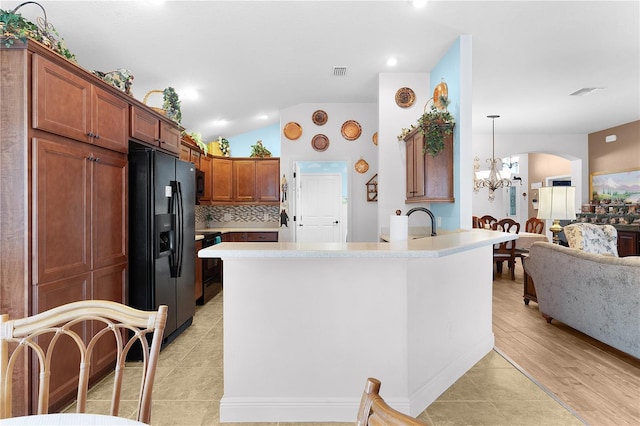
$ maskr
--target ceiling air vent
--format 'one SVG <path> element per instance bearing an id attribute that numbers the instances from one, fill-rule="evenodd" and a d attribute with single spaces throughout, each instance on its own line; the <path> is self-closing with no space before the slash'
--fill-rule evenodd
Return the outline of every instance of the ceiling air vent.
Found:
<path id="1" fill-rule="evenodd" d="M 347 69 L 349 69 L 345 66 L 334 66 L 333 69 L 333 76 L 338 77 L 345 77 L 347 74 Z"/>

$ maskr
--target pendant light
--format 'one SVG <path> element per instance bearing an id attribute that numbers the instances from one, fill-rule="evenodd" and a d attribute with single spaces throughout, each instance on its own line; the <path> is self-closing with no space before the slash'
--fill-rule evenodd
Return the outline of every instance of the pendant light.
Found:
<path id="1" fill-rule="evenodd" d="M 503 178 L 501 175 L 502 162 L 500 158 L 495 158 L 495 119 L 501 117 L 498 115 L 489 115 L 486 117 L 492 119 L 492 157 L 486 160 L 489 165 L 489 170 L 488 177 L 484 178 L 479 178 L 478 173 L 480 169 L 479 160 L 477 156 L 474 159 L 474 192 L 478 192 L 480 188 L 487 188 L 489 191 L 488 198 L 490 202 L 493 202 L 495 198 L 495 189 L 504 188 L 511 186 L 511 181 L 507 178 Z"/>

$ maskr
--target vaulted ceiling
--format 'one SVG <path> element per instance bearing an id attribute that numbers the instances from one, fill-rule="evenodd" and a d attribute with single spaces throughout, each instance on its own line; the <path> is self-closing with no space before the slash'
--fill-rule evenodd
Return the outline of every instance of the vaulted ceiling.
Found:
<path id="1" fill-rule="evenodd" d="M 377 103 L 379 72 L 429 72 L 458 36 L 471 33 L 473 46 L 473 132 L 491 132 L 487 114 L 501 114 L 500 129 L 501 133 L 589 133 L 640 119 L 640 1 L 430 1 L 425 8 L 415 9 L 409 1 L 82 1 L 41 1 L 50 23 L 54 25 L 83 68 L 108 71 L 123 67 L 134 72 L 133 95 L 141 101 L 149 90 L 175 87 L 182 99 L 183 126 L 211 140 L 221 135 L 228 137 L 278 122 L 278 110 L 302 103 Z M 43 15 L 39 7 L 29 3 L 18 10 L 31 21 Z M 346 77 L 333 77 L 333 66 L 347 66 Z M 589 87 L 599 89 L 585 96 L 569 96 L 573 92 Z M 21 2 L 2 0 L 2 9 L 12 9 Z M 199 97 L 193 100 L 186 98 L 187 89 L 197 90 Z M 393 55 L 399 61 L 395 67 L 386 66 L 386 60 Z"/>

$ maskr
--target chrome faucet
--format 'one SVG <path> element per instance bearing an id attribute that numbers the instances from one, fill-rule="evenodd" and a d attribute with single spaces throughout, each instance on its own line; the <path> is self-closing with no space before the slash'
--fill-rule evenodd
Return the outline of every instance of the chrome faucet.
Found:
<path id="1" fill-rule="evenodd" d="M 417 207 L 410 209 L 406 214 L 406 216 L 410 216 L 413 213 L 417 211 L 422 211 L 428 214 L 431 220 L 431 236 L 436 236 L 436 221 L 435 217 L 432 212 L 428 209 L 423 207 Z"/>

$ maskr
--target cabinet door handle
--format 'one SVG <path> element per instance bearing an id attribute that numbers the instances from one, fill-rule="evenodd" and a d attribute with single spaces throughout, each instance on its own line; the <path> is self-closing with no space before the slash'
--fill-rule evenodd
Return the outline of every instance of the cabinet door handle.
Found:
<path id="1" fill-rule="evenodd" d="M 90 132 L 86 135 L 92 138 L 96 136 L 91 132 Z"/>

